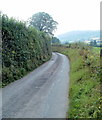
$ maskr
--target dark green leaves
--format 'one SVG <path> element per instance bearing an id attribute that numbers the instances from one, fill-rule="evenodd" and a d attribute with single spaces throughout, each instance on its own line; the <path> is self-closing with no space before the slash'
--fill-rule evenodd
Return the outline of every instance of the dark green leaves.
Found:
<path id="1" fill-rule="evenodd" d="M 2 57 L 3 75 L 2 73 L 3 79 L 2 78 L 3 85 L 5 85 L 11 82 L 20 78 L 26 74 L 27 72 L 31 71 L 41 64 L 49 59 L 51 55 L 50 38 L 49 36 L 44 33 L 39 31 L 32 27 L 27 27 L 25 23 L 18 21 L 12 18 L 8 18 L 6 15 L 2 15 Z"/>

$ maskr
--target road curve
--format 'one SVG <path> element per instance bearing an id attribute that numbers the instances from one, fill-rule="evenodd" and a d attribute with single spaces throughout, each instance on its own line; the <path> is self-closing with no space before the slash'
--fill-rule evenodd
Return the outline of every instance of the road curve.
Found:
<path id="1" fill-rule="evenodd" d="M 59 53 L 53 53 L 52 56 L 51 60 L 45 63 L 26 76 L 21 79 L 14 82 L 2 89 L 2 117 L 5 118 L 65 118 L 68 107 L 68 90 L 69 78 L 68 74 L 69 70 L 69 62 L 66 56 Z"/>

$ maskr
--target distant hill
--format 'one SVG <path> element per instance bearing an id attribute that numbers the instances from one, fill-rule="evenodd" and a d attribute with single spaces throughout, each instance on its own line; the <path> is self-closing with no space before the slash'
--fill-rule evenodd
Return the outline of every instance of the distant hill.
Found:
<path id="1" fill-rule="evenodd" d="M 67 42 L 72 42 L 83 41 L 91 39 L 89 38 L 100 37 L 100 31 L 99 30 L 93 31 L 89 30 L 91 31 L 87 30 L 89 31 L 73 31 L 62 34 L 57 36 L 57 38 L 59 38 L 62 43 Z"/>

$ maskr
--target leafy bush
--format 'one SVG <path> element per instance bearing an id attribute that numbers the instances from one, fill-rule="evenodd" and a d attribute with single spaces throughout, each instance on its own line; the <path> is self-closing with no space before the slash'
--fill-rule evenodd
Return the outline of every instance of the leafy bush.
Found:
<path id="1" fill-rule="evenodd" d="M 28 72 L 32 71 L 33 70 L 51 57 L 51 53 L 50 40 L 51 39 L 48 35 L 43 32 L 41 32 L 32 27 L 27 27 L 25 22 L 18 21 L 12 18 L 8 18 L 8 16 L 4 15 L 0 16 L 2 17 L 2 68 L 3 70 L 2 74 L 3 78 L 2 79 L 3 86 L 22 77 L 23 76 Z"/>

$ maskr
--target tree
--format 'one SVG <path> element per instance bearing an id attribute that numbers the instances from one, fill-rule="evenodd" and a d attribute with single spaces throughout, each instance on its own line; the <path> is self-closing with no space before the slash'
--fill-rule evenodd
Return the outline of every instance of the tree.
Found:
<path id="1" fill-rule="evenodd" d="M 97 46 L 97 44 L 96 40 L 92 41 L 90 43 L 91 46 Z"/>
<path id="2" fill-rule="evenodd" d="M 36 28 L 41 31 L 45 32 L 51 35 L 53 35 L 53 32 L 56 28 L 57 30 L 57 24 L 59 24 L 55 21 L 53 19 L 48 13 L 42 12 L 41 12 L 34 14 L 30 19 L 29 24 L 30 22 L 30 25 Z"/>
<path id="3" fill-rule="evenodd" d="M 60 41 L 57 37 L 53 37 L 52 39 L 52 43 L 56 43 L 59 44 L 60 42 Z"/>

